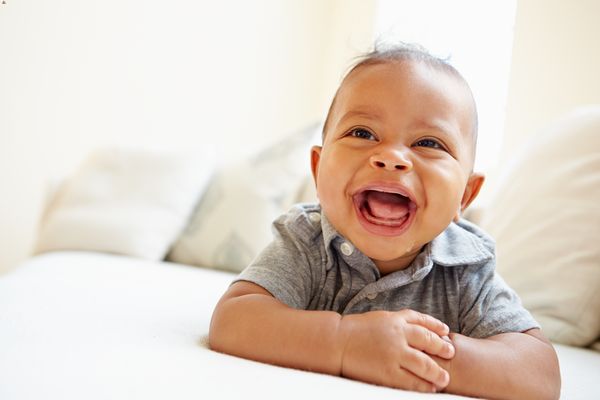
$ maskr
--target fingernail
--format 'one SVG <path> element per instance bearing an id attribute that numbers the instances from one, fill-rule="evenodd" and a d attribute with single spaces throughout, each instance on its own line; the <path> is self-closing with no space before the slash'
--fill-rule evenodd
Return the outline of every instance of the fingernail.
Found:
<path id="1" fill-rule="evenodd" d="M 447 371 L 444 371 L 442 375 L 442 384 L 440 386 L 444 387 L 449 383 L 449 379 L 450 379 L 449 375 Z"/>
<path id="2" fill-rule="evenodd" d="M 453 356 L 455 353 L 455 349 L 453 345 L 449 343 L 446 344 L 447 350 L 450 356 Z"/>

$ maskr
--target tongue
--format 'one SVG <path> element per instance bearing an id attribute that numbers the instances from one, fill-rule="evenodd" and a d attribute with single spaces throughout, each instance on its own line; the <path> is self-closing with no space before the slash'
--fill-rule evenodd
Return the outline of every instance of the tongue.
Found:
<path id="1" fill-rule="evenodd" d="M 368 191 L 366 197 L 369 210 L 372 215 L 378 218 L 387 219 L 401 219 L 409 212 L 408 201 L 406 197 L 397 194 L 374 191 Z"/>

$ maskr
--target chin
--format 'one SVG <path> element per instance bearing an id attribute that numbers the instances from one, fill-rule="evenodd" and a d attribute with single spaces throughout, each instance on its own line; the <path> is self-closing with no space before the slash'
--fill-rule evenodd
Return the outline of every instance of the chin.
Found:
<path id="1" fill-rule="evenodd" d="M 357 244 L 357 246 L 366 256 L 375 261 L 382 262 L 391 262 L 408 256 L 411 252 L 413 248 L 412 246 L 407 247 L 396 245 L 392 243 L 386 243 L 382 244 L 380 239 L 377 244 L 372 242 L 368 245 L 364 246 L 364 250 L 362 250 L 361 246 Z M 403 248 L 403 251 L 399 251 L 400 248 Z M 389 240 L 385 242 L 390 242 Z"/>

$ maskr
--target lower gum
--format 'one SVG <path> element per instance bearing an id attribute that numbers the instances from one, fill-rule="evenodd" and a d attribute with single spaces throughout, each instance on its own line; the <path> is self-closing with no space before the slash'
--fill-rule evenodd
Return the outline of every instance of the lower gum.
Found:
<path id="1" fill-rule="evenodd" d="M 391 227 L 393 228 L 402 226 L 406 221 L 408 217 L 408 215 L 404 216 L 398 223 L 387 223 L 384 221 L 372 215 L 368 210 L 365 209 L 361 210 L 361 211 L 365 219 L 369 222 L 376 225 L 380 226 Z"/>

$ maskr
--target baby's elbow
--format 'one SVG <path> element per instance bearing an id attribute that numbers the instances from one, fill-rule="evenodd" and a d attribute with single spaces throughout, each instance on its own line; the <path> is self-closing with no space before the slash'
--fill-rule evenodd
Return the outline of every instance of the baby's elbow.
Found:
<path id="1" fill-rule="evenodd" d="M 209 329 L 208 340 L 208 347 L 212 350 L 216 351 L 221 352 L 222 344 L 220 340 L 220 334 L 218 325 L 214 323 L 214 313 L 213 316 Z"/>
<path id="2" fill-rule="evenodd" d="M 529 348 L 535 352 L 531 356 L 531 360 L 536 360 L 533 368 L 539 375 L 538 383 L 537 387 L 538 391 L 532 398 L 539 399 L 557 400 L 560 398 L 561 386 L 561 378 L 560 367 L 558 357 L 555 349 L 551 342 L 547 339 L 539 329 L 533 329 L 525 333 L 539 340 L 535 345 Z"/>
<path id="3" fill-rule="evenodd" d="M 561 377 L 558 359 L 553 363 L 549 366 L 547 374 L 548 375 L 546 387 L 546 398 L 550 400 L 557 400 L 560 398 L 561 388 Z"/>
<path id="4" fill-rule="evenodd" d="M 213 328 L 211 324 L 211 328 L 209 330 L 208 341 L 208 345 L 209 349 L 219 352 L 223 352 L 223 349 L 222 344 L 220 340 L 220 336 L 217 332 L 217 329 Z"/>
<path id="5" fill-rule="evenodd" d="M 218 352 L 225 353 L 227 352 L 227 342 L 228 344 L 227 335 L 228 329 L 225 328 L 226 322 L 227 317 L 221 307 L 222 303 L 220 302 L 216 307 L 213 313 L 210 324 L 209 328 L 208 341 L 208 345 L 210 349 Z"/>
<path id="6" fill-rule="evenodd" d="M 535 394 L 533 398 L 537 399 L 554 400 L 559 400 L 560 398 L 561 387 L 560 376 L 558 378 L 553 380 L 549 380 L 543 384 L 543 386 L 539 392 Z"/>
<path id="7" fill-rule="evenodd" d="M 558 365 L 547 361 L 544 363 L 538 363 L 525 375 L 525 379 L 521 381 L 521 390 L 516 391 L 511 395 L 507 393 L 507 399 L 550 400 L 557 400 L 560 398 L 561 386 L 561 378 Z"/>
<path id="8" fill-rule="evenodd" d="M 547 356 L 542 369 L 543 375 L 540 380 L 541 393 L 535 396 L 540 399 L 557 400 L 560 398 L 561 386 L 561 376 L 558 358 L 552 345 L 548 342 Z"/>

